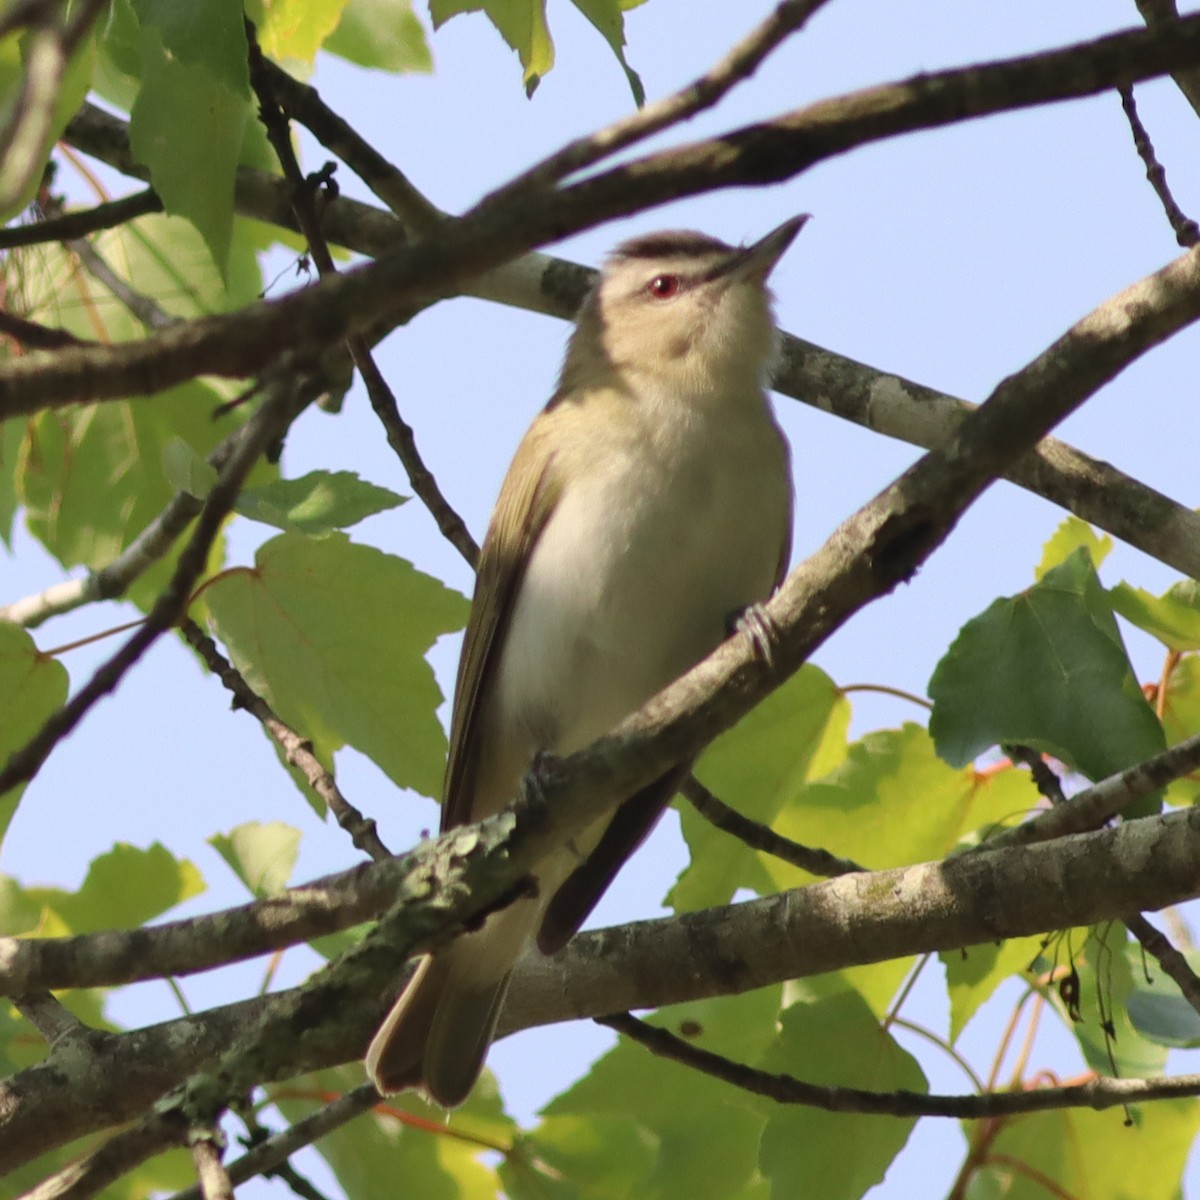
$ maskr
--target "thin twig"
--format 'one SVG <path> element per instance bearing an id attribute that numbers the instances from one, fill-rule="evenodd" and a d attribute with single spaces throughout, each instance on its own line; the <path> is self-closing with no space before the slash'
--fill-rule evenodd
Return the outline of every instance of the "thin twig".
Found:
<path id="1" fill-rule="evenodd" d="M 64 329 L 54 328 L 0 309 L 0 335 L 11 338 L 23 348 L 46 350 L 59 349 L 69 346 L 81 346 L 89 343 Z"/>
<path id="2" fill-rule="evenodd" d="M 988 848 L 1031 844 L 1099 828 L 1133 802 L 1148 797 L 1174 780 L 1200 768 L 1200 733 L 1155 756 L 1099 782 L 1021 824 L 997 833 L 985 841 Z"/>
<path id="3" fill-rule="evenodd" d="M 1065 803 L 1067 799 L 1062 787 L 1061 780 L 1049 765 L 1041 753 L 1028 746 L 1017 744 L 1006 744 L 1000 748 L 1011 760 L 1028 768 L 1040 795 L 1055 806 Z"/>
<path id="4" fill-rule="evenodd" d="M 799 30 L 827 0 L 783 0 L 767 18 L 705 74 L 674 94 L 651 104 L 600 131 L 572 142 L 506 186 L 517 189 L 546 187 L 670 126 L 678 124 L 713 106 L 739 83 L 749 78 L 784 40 Z"/>
<path id="5" fill-rule="evenodd" d="M 863 867 L 850 860 L 836 856 L 824 849 L 808 847 L 781 836 L 765 825 L 747 818 L 721 801 L 693 775 L 689 775 L 679 790 L 702 816 L 717 828 L 738 838 L 751 848 L 769 854 L 816 876 L 829 877 L 864 871 Z"/>
<path id="6" fill-rule="evenodd" d="M 114 271 L 99 251 L 86 239 L 80 238 L 68 243 L 69 249 L 77 255 L 87 271 L 148 328 L 155 331 L 165 330 L 180 323 L 181 319 L 168 313 L 156 301 L 137 290 Z"/>
<path id="7" fill-rule="evenodd" d="M 102 1193 L 104 1189 L 156 1153 L 186 1144 L 187 1126 L 177 1113 L 164 1113 L 150 1116 L 125 1132 L 110 1139 L 85 1157 L 74 1161 L 21 1196 L 16 1200 L 84 1200 Z"/>
<path id="8" fill-rule="evenodd" d="M 1143 947 L 1157 962 L 1161 968 L 1176 984 L 1185 998 L 1196 1012 L 1200 1014 L 1200 980 L 1183 954 L 1174 946 L 1166 935 L 1151 924 L 1140 912 L 1124 916 L 1122 921 Z"/>
<path id="9" fill-rule="evenodd" d="M 238 670 L 221 654 L 214 641 L 189 617 L 180 622 L 181 634 L 235 698 L 235 705 L 259 720 L 270 737 L 277 743 L 287 762 L 303 773 L 309 785 L 333 813 L 340 826 L 351 835 L 353 844 L 377 862 L 393 856 L 379 838 L 375 821 L 366 817 L 345 798 L 332 775 L 313 752 L 312 744 L 279 718 L 264 698 L 253 690 Z"/>
<path id="10" fill-rule="evenodd" d="M 1165 169 L 1157 158 L 1153 144 L 1137 110 L 1132 85 L 1119 87 L 1122 106 L 1131 130 L 1135 147 L 1145 167 L 1147 178 L 1159 199 L 1180 246 L 1186 249 L 1200 243 L 1200 226 L 1183 212 L 1176 201 L 1167 182 Z"/>
<path id="11" fill-rule="evenodd" d="M 103 203 L 87 209 L 74 211 L 30 223 L 0 228 L 0 250 L 57 242 L 73 241 L 97 232 L 121 225 L 141 216 L 163 211 L 162 201 L 153 189 L 149 188 L 116 200 Z"/>
<path id="12" fill-rule="evenodd" d="M 380 1099 L 378 1092 L 370 1084 L 364 1084 L 280 1132 L 255 1141 L 245 1154 L 231 1163 L 227 1169 L 231 1180 L 236 1187 L 258 1175 L 269 1177 L 277 1173 L 292 1155 L 372 1108 Z M 197 1186 L 172 1195 L 168 1200 L 204 1200 Z"/>
<path id="13" fill-rule="evenodd" d="M 264 79 L 288 115 L 305 126 L 325 148 L 337 155 L 400 220 L 409 233 L 427 233 L 446 215 L 417 189 L 402 171 L 383 156 L 346 121 L 323 101 L 315 87 L 300 81 L 269 60 L 263 58 Z"/>
<path id="14" fill-rule="evenodd" d="M 396 399 L 371 354 L 366 339 L 360 333 L 348 336 L 346 344 L 367 388 L 371 404 L 385 430 L 388 442 L 401 460 L 414 491 L 428 509 L 443 535 L 460 553 L 473 569 L 478 562 L 479 548 L 459 514 L 453 509 L 418 451 L 413 430 L 401 417 Z M 260 102 L 260 116 L 291 187 L 295 213 L 321 276 L 336 274 L 336 268 L 313 203 L 313 186 L 303 177 L 293 151 L 288 121 L 273 91 L 273 73 L 269 71 L 249 24 L 251 81 Z"/>
<path id="15" fill-rule="evenodd" d="M 622 1033 L 654 1053 L 749 1092 L 780 1103 L 804 1105 L 832 1112 L 852 1112 L 908 1117 L 933 1116 L 975 1120 L 1065 1108 L 1088 1108 L 1099 1110 L 1142 1101 L 1200 1095 L 1200 1075 L 1184 1075 L 1163 1079 L 1120 1079 L 1098 1076 L 1083 1084 L 985 1093 L 981 1095 L 926 1095 L 904 1090 L 884 1092 L 809 1084 L 790 1075 L 760 1071 L 704 1049 L 659 1027 L 649 1025 L 626 1013 L 596 1019 L 598 1023 Z"/>
<path id="16" fill-rule="evenodd" d="M 32 778 L 55 747 L 102 697 L 115 689 L 130 668 L 182 614 L 195 583 L 206 564 L 211 545 L 232 508 L 247 475 L 262 454 L 274 443 L 310 399 L 316 380 L 291 365 L 275 374 L 266 400 L 238 434 L 237 443 L 202 507 L 192 536 L 179 558 L 171 579 L 142 624 L 116 654 L 99 667 L 88 682 L 20 748 L 14 752 L 0 773 L 0 794 Z"/>

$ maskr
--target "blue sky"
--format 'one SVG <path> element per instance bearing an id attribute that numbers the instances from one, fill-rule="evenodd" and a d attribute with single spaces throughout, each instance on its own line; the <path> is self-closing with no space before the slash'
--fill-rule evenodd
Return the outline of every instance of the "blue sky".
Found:
<path id="1" fill-rule="evenodd" d="M 602 227 L 552 249 L 593 265 L 614 242 L 641 230 L 686 225 L 735 241 L 755 237 L 799 210 L 815 215 L 773 277 L 782 327 L 827 347 L 976 402 L 1105 297 L 1176 256 L 1173 236 L 1144 177 L 1115 93 L 887 142 L 826 163 L 779 188 L 723 191 Z M 49 763 L 29 792 L 6 840 L 2 867 L 26 881 L 75 886 L 94 855 L 118 839 L 145 846 L 156 839 L 196 862 L 211 885 L 192 912 L 245 898 L 204 838 L 246 820 L 284 820 L 305 830 L 298 879 L 352 864 L 349 839 L 317 822 L 281 773 L 261 734 L 177 644 L 162 643 Z M 550 0 L 559 66 L 526 101 L 516 60 L 481 17 L 455 18 L 433 37 L 435 75 L 393 79 L 322 60 L 315 77 L 324 97 L 443 207 L 455 212 L 567 140 L 627 113 L 631 102 L 620 67 L 571 5 Z M 475 534 L 480 537 L 512 448 L 553 387 L 567 326 L 552 319 L 463 299 L 438 306 L 389 339 L 380 360 L 431 468 Z M 1035 50 L 1138 24 L 1135 5 L 1118 0 L 982 2 L 837 0 L 720 107 L 688 124 L 687 138 L 772 116 L 809 100 L 913 73 Z M 997 596 L 1023 589 L 1061 512 L 1005 484 L 992 488 L 915 580 L 859 616 L 815 657 L 839 683 L 871 681 L 923 693 L 932 669 L 961 624 Z M 1184 503 L 1195 503 L 1195 383 L 1200 334 L 1191 331 L 1126 372 L 1060 429 L 1059 435 Z M 916 452 L 783 398 L 777 406 L 793 447 L 797 500 L 796 553 L 802 555 L 916 457 Z M 760 1 L 652 0 L 627 15 L 628 54 L 653 100 L 698 75 L 773 6 Z M 529 1116 L 611 1039 L 597 1028 L 572 1026 L 527 1033 L 497 1046 L 491 1058 L 514 1111 Z M 312 414 L 289 440 L 285 467 L 294 476 L 319 466 L 350 469 L 404 493 L 408 489 L 358 390 L 341 418 Z M 1138 102 L 1183 208 L 1200 213 L 1200 123 L 1168 81 L 1138 88 Z M 346 751 L 338 760 L 341 785 L 397 849 L 437 822 L 432 804 L 399 794 L 372 765 Z M 654 914 L 683 857 L 670 817 L 592 917 L 598 925 Z M 356 533 L 470 593 L 469 572 L 414 503 L 364 524 Z M 877 1195 L 892 1200 L 943 1193 L 961 1152 L 957 1127 L 925 1122 Z M 39 590 L 59 578 L 59 568 L 25 541 L 3 571 L 5 600 Z M 1161 591 L 1175 575 L 1135 551 L 1117 547 L 1102 576 Z M 117 623 L 126 610 L 111 604 L 66 617 L 36 634 L 45 648 Z M 141 1023 L 177 1014 L 166 985 L 140 985 L 113 1004 L 121 1018 Z M 196 1007 L 256 988 L 262 967 L 251 965 L 215 981 L 187 981 L 184 991 Z M 855 732 L 921 716 L 898 700 L 855 700 Z M 1129 638 L 1140 674 L 1156 678 L 1160 659 L 1147 641 Z M 66 657 L 76 682 L 109 649 Z M 434 662 L 449 689 L 457 645 L 437 649 Z M 938 1024 L 936 979 L 929 980 L 917 1000 Z M 979 1021 L 966 1042 L 985 1049 L 997 1031 Z M 255 534 L 233 536 L 231 556 L 248 560 Z M 958 1089 L 962 1081 L 950 1073 L 933 1085 Z M 343 172 L 342 190 L 367 198 Z"/>

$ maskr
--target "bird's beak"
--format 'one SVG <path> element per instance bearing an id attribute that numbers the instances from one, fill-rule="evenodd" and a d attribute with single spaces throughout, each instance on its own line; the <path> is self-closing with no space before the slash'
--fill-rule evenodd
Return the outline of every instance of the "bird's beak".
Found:
<path id="1" fill-rule="evenodd" d="M 756 278 L 761 282 L 767 278 L 800 230 L 810 218 L 811 214 L 800 214 L 788 220 L 750 246 L 739 249 L 726 269 L 736 278 Z"/>

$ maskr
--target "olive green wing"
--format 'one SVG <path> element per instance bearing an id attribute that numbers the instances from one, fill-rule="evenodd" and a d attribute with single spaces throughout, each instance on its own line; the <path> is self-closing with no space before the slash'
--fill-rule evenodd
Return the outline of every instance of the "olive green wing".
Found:
<path id="1" fill-rule="evenodd" d="M 553 452 L 548 449 L 552 413 L 545 413 L 537 419 L 518 448 L 502 487 L 480 555 L 474 596 L 457 674 L 441 822 L 442 831 L 472 821 L 471 802 L 478 759 L 473 750 L 483 706 L 487 704 L 528 559 L 557 503 L 561 485 L 552 481 Z"/>

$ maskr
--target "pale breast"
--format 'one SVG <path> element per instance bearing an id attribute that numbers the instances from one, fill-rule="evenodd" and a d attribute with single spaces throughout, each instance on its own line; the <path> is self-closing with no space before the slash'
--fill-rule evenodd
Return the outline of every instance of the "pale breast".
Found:
<path id="1" fill-rule="evenodd" d="M 726 636 L 729 620 L 748 604 L 767 598 L 775 577 L 789 526 L 790 486 L 786 448 L 764 402 L 762 410 L 722 415 L 723 419 L 677 424 L 664 436 L 643 433 L 597 448 L 583 470 L 574 473 L 531 556 L 508 634 L 497 679 L 499 706 L 539 748 L 567 754 L 600 736 L 710 651 Z"/>

